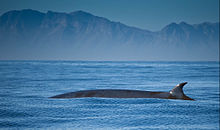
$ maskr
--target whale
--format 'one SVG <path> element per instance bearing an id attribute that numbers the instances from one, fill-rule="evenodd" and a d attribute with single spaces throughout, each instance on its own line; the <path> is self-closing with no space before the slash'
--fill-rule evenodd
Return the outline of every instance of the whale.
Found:
<path id="1" fill-rule="evenodd" d="M 195 100 L 185 95 L 183 91 L 183 87 L 188 83 L 186 82 L 184 82 L 177 85 L 171 90 L 168 92 L 154 92 L 150 91 L 134 90 L 115 89 L 106 89 L 88 90 L 84 90 L 73 92 L 66 93 L 50 97 L 51 98 L 59 99 L 78 98 L 88 98 L 92 97 L 99 98 L 154 98 L 167 99 L 171 99 L 190 100 Z"/>

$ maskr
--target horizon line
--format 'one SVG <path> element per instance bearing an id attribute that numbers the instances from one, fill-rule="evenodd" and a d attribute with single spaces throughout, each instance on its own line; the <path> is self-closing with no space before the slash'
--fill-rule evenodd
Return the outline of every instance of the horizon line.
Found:
<path id="1" fill-rule="evenodd" d="M 35 59 L 30 60 L 24 59 L 10 60 L 6 60 L 0 59 L 0 62 L 220 62 L 220 60 L 35 60 L 37 59 L 33 60 Z"/>

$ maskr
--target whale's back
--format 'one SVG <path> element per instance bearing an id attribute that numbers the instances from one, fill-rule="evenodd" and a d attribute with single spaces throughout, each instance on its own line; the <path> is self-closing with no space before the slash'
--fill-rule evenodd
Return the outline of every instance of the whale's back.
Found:
<path id="1" fill-rule="evenodd" d="M 155 94 L 161 94 L 164 92 L 151 92 L 147 91 L 133 90 L 126 90 L 110 89 L 101 89 L 99 90 L 91 90 L 79 91 L 67 93 L 51 97 L 52 98 L 78 98 L 91 97 L 95 97 L 112 98 L 154 98 Z"/>

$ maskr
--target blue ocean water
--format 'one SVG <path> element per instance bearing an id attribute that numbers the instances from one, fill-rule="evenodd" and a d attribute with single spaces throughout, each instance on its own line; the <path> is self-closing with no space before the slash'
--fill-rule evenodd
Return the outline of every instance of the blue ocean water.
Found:
<path id="1" fill-rule="evenodd" d="M 131 129 L 219 129 L 219 62 L 97 62 L 75 61 L 0 61 L 0 129 L 68 129 Z M 169 91 L 177 84 L 186 81 L 189 83 L 183 88 L 186 95 L 196 100 L 196 101 L 159 99 L 121 99 L 99 98 L 63 99 L 50 99 L 48 97 L 63 93 L 81 90 L 96 89 L 128 89 L 152 91 Z"/>

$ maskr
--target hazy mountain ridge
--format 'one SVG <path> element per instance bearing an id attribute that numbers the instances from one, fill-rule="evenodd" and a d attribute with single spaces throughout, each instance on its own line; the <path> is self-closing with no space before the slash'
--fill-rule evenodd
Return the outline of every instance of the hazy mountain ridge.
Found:
<path id="1" fill-rule="evenodd" d="M 218 59 L 219 23 L 204 23 L 191 25 L 184 22 L 178 24 L 174 23 L 169 24 L 160 31 L 156 32 L 151 31 L 128 26 L 118 22 L 114 22 L 102 17 L 95 16 L 89 13 L 78 11 L 70 13 L 61 13 L 49 11 L 46 13 L 42 13 L 34 10 L 26 9 L 27 10 L 14 11 L 10 11 L 4 14 L 0 18 L 0 35 L 1 55 L 0 59 L 26 59 L 52 59 L 69 59 L 76 60 L 74 59 L 91 60 L 106 60 L 155 60 L 162 59 L 166 60 L 178 58 L 177 56 L 171 57 L 179 52 L 175 52 L 167 54 L 166 51 L 171 51 L 168 49 L 176 49 L 188 54 L 184 56 L 183 54 L 179 55 L 179 58 L 190 59 L 190 56 L 197 60 L 203 60 L 202 58 L 198 59 L 197 55 L 200 56 L 204 52 L 208 53 L 205 58 L 210 58 L 207 60 L 214 60 Z M 199 46 L 201 50 L 197 49 Z M 49 54 L 46 52 L 52 52 Z"/>
<path id="2" fill-rule="evenodd" d="M 219 23 L 207 23 L 207 22 L 199 24 L 191 25 L 184 22 L 179 23 L 181 24 L 172 23 L 169 25 L 168 25 L 165 27 L 160 31 L 161 35 L 165 37 L 164 40 L 168 40 L 168 42 L 190 43 L 199 44 L 215 42 L 218 42 L 219 30 Z M 171 42 L 170 40 L 169 38 L 171 38 Z M 175 41 L 176 39 L 178 41 Z M 172 41 L 173 39 L 174 41 Z"/>

